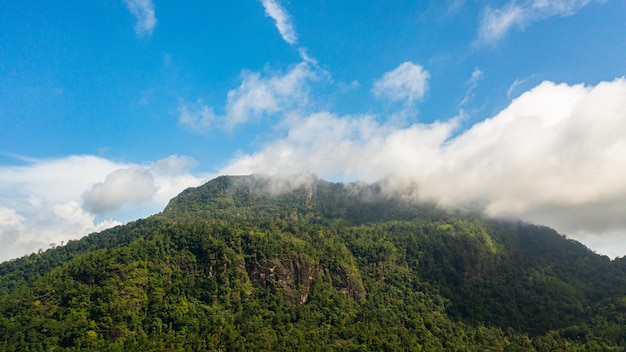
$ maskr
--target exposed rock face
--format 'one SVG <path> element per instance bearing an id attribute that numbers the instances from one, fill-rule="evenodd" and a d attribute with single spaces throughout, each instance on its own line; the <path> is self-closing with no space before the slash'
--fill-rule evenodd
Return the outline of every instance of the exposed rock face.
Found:
<path id="1" fill-rule="evenodd" d="M 274 293 L 281 293 L 285 302 L 297 305 L 301 305 L 307 302 L 313 282 L 317 278 L 329 276 L 333 286 L 353 299 L 360 300 L 365 299 L 365 289 L 358 273 L 352 272 L 346 265 L 341 265 L 337 271 L 330 271 L 320 264 L 301 255 L 290 255 L 281 258 L 263 261 L 249 261 L 245 267 L 252 282 L 265 288 L 269 288 Z"/>
<path id="2" fill-rule="evenodd" d="M 360 276 L 357 270 L 353 269 L 346 265 L 342 265 L 337 271 L 331 274 L 333 281 L 333 286 L 339 290 L 353 299 L 361 301 L 365 299 L 366 293 Z"/>
<path id="3" fill-rule="evenodd" d="M 312 283 L 317 274 L 321 271 L 320 265 L 309 260 L 301 255 L 290 255 L 285 257 L 261 262 L 251 261 L 247 263 L 247 271 L 250 278 L 254 283 L 266 288 L 270 288 L 273 293 L 281 293 L 285 301 L 294 304 L 298 305 L 306 303 L 310 292 Z"/>

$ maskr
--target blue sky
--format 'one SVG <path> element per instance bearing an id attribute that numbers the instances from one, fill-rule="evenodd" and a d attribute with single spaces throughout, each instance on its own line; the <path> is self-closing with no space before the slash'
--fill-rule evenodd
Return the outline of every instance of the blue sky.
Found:
<path id="1" fill-rule="evenodd" d="M 160 211 L 176 193 L 221 174 L 290 174 L 311 172 L 331 181 L 375 181 L 391 176 L 398 188 L 417 187 L 417 197 L 453 207 L 481 207 L 488 215 L 520 219 L 548 225 L 602 254 L 626 256 L 626 48 L 626 2 L 615 0 L 345 1 L 232 0 L 227 2 L 193 1 L 178 3 L 153 0 L 111 0 L 50 2 L 5 0 L 0 2 L 0 260 L 9 259 Z"/>

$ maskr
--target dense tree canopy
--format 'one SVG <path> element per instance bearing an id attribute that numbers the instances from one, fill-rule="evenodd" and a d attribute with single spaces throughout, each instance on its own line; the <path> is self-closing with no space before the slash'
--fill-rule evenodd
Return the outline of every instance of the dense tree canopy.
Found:
<path id="1" fill-rule="evenodd" d="M 626 351 L 626 262 L 622 259 L 611 261 L 548 228 L 517 222 L 489 220 L 478 215 L 455 213 L 382 191 L 381 185 L 333 184 L 311 177 L 299 185 L 284 179 L 250 176 L 246 177 L 220 177 L 200 187 L 187 190 L 172 200 L 163 213 L 95 234 L 53 249 L 0 264 L 0 351 L 88 350 L 187 351 L 221 350 L 412 351 L 555 351 Z"/>

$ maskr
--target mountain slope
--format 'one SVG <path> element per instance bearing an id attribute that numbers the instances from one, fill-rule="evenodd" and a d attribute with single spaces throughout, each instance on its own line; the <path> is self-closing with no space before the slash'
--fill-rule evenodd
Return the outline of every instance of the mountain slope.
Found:
<path id="1" fill-rule="evenodd" d="M 174 197 L 161 214 L 95 234 L 48 251 L 0 264 L 0 350 L 90 349 L 119 350 L 483 350 L 488 347 L 493 350 L 625 350 L 626 329 L 626 266 L 623 260 L 610 261 L 547 228 L 516 222 L 499 221 L 442 210 L 431 204 L 415 203 L 405 194 L 388 192 L 384 182 L 372 185 L 330 183 L 309 175 L 293 178 L 254 176 L 221 177 Z"/>

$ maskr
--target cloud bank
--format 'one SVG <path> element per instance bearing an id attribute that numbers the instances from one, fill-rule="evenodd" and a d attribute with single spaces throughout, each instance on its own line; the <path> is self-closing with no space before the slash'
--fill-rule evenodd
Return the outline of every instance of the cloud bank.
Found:
<path id="1" fill-rule="evenodd" d="M 626 248 L 608 247 L 609 235 L 626 232 L 626 143 L 626 80 L 621 78 L 610 82 L 602 82 L 595 86 L 559 84 L 544 82 L 520 96 L 501 112 L 457 135 L 457 118 L 434 123 L 405 126 L 377 122 L 375 116 L 339 116 L 325 111 L 303 115 L 292 115 L 284 121 L 285 137 L 265 145 L 259 152 L 239 156 L 220 172 L 226 174 L 317 172 L 323 178 L 374 182 L 391 174 L 419 186 L 419 197 L 446 205 L 460 207 L 481 207 L 488 215 L 520 218 L 548 225 L 575 238 L 589 240 L 590 236 L 596 239 L 597 250 L 614 255 L 626 253 Z"/>
<path id="2" fill-rule="evenodd" d="M 42 249 L 46 249 L 53 243 L 58 245 L 64 241 L 79 238 L 92 232 L 100 231 L 133 219 L 127 214 L 135 212 L 143 216 L 162 210 L 167 201 L 187 187 L 199 185 L 205 179 L 189 173 L 193 163 L 188 157 L 172 156 L 145 165 L 118 163 L 94 156 L 71 156 L 63 158 L 48 160 L 31 160 L 24 166 L 0 166 L 0 242 L 0 261 L 16 257 Z"/>
<path id="3" fill-rule="evenodd" d="M 154 28 L 156 27 L 157 21 L 155 14 L 155 7 L 152 0 L 124 0 L 125 5 L 130 12 L 136 19 L 135 31 L 138 36 L 152 35 Z"/>
<path id="4" fill-rule="evenodd" d="M 591 2 L 593 0 L 531 0 L 521 1 L 511 0 L 501 8 L 496 9 L 489 7 L 484 9 L 477 36 L 477 43 L 493 43 L 499 41 L 513 28 L 522 28 L 534 22 L 557 16 L 563 17 L 573 15 Z"/>

